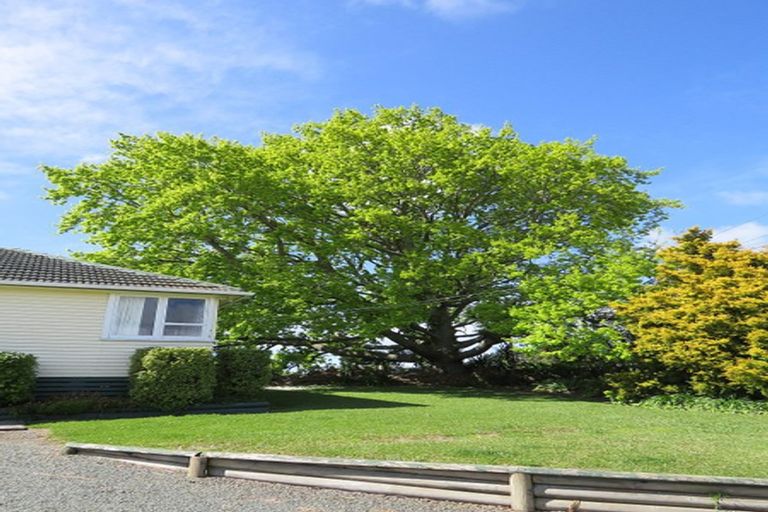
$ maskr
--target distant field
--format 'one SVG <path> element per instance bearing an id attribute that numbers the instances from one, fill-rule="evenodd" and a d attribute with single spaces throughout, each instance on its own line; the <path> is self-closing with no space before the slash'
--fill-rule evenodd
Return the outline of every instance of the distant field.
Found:
<path id="1" fill-rule="evenodd" d="M 768 418 L 764 416 L 732 415 L 715 412 L 647 409 L 555 397 L 475 390 L 429 390 L 405 388 L 320 388 L 299 390 L 268 390 L 263 397 L 274 405 L 272 414 L 172 416 L 137 419 L 56 422 L 37 426 L 50 429 L 56 439 L 67 441 L 154 447 L 404 460 L 496 464 L 759 477 L 768 477 Z"/>

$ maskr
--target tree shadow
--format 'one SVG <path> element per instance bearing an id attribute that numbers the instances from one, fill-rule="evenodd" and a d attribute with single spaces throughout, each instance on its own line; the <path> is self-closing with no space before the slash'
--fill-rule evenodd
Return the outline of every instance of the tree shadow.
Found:
<path id="1" fill-rule="evenodd" d="M 124 407 L 116 407 L 105 410 L 96 410 L 88 412 L 49 414 L 42 413 L 22 414 L 18 416 L 20 420 L 29 425 L 44 423 L 51 423 L 71 421 L 107 420 L 120 419 L 136 419 L 171 416 L 218 415 L 256 414 L 269 412 L 269 404 L 264 402 L 233 403 L 222 403 L 204 404 L 182 411 L 172 411 L 150 410 L 126 404 Z"/>
<path id="2" fill-rule="evenodd" d="M 209 407 L 202 405 L 193 409 L 177 412 L 152 411 L 131 409 L 65 414 L 34 415 L 22 417 L 23 421 L 28 424 L 91 420 L 132 419 L 168 416 L 221 415 L 237 415 L 286 412 L 309 410 L 370 409 L 377 408 L 424 407 L 424 405 L 411 403 L 370 398 L 353 397 L 330 394 L 323 391 L 344 391 L 344 387 L 331 389 L 275 389 L 265 390 L 262 396 L 263 402 L 241 403 L 219 403 Z"/>
<path id="3" fill-rule="evenodd" d="M 448 398 L 480 398 L 522 402 L 570 402 L 575 401 L 606 402 L 601 399 L 558 394 L 536 393 L 507 388 L 459 388 L 416 386 L 380 386 L 372 387 L 350 386 L 319 386 L 306 388 L 274 388 L 264 390 L 259 398 L 267 403 L 264 408 L 258 409 L 219 408 L 211 410 L 201 406 L 201 410 L 190 410 L 178 413 L 172 413 L 156 411 L 114 410 L 79 414 L 57 415 L 46 415 L 27 417 L 26 422 L 30 424 L 70 421 L 143 418 L 165 416 L 185 416 L 210 414 L 223 415 L 237 415 L 267 413 L 271 414 L 313 410 L 378 409 L 412 407 L 421 408 L 430 407 L 430 404 L 408 402 L 408 396 L 413 396 L 415 401 L 426 395 Z M 404 400 L 388 400 L 381 397 L 382 392 L 396 394 Z M 336 393 L 349 393 L 378 395 L 374 397 L 340 395 Z M 215 404 L 220 408 L 228 404 Z"/>
<path id="4" fill-rule="evenodd" d="M 365 409 L 413 407 L 426 407 L 422 404 L 387 400 L 377 398 L 367 398 L 344 396 L 333 394 L 333 392 L 348 391 L 362 391 L 366 388 L 348 388 L 335 387 L 331 388 L 301 389 L 269 389 L 264 392 L 263 398 L 270 403 L 270 413 L 309 410 Z M 372 392 L 381 388 L 367 389 Z"/>
<path id="5" fill-rule="evenodd" d="M 594 402 L 607 402 L 605 398 L 575 394 L 536 392 L 525 390 L 501 388 L 441 388 L 435 389 L 418 390 L 430 394 L 440 394 L 447 397 L 466 398 L 487 398 L 512 401 L 530 401 L 535 402 L 540 401 L 544 402 L 561 401 Z"/>
<path id="6" fill-rule="evenodd" d="M 360 393 L 396 393 L 400 395 L 409 395 L 420 396 L 427 395 L 451 398 L 486 398 L 511 401 L 546 402 L 568 401 L 591 402 L 607 402 L 604 398 L 571 394 L 564 394 L 535 392 L 513 388 L 449 387 L 409 386 L 377 386 L 373 387 L 355 386 L 334 386 L 302 390 L 307 395 L 314 397 L 321 393 L 349 392 Z M 387 402 L 381 399 L 353 398 L 326 394 L 325 397 L 329 399 L 369 400 Z M 286 394 L 286 397 L 301 392 L 300 390 L 283 389 L 275 391 L 280 391 Z M 425 404 L 409 404 L 402 402 L 395 402 L 400 405 L 423 406 Z"/>

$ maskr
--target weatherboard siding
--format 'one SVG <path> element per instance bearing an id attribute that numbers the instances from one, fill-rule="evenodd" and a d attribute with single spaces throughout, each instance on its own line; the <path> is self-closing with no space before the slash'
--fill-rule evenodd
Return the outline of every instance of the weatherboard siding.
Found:
<path id="1" fill-rule="evenodd" d="M 0 286 L 0 351 L 12 351 L 34 354 L 38 360 L 38 377 L 127 377 L 130 357 L 136 349 L 149 346 L 177 347 L 181 346 L 210 347 L 213 342 L 165 341 L 120 341 L 103 339 L 104 323 L 110 292 L 106 291 L 4 286 Z M 132 293 L 132 295 L 157 295 L 153 294 Z M 184 294 L 167 294 L 176 297 Z"/>

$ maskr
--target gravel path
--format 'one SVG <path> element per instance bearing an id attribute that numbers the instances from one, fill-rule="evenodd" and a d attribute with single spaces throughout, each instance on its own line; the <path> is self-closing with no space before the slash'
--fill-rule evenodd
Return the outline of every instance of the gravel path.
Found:
<path id="1" fill-rule="evenodd" d="M 32 430 L 25 432 L 0 432 L 0 510 L 4 512 L 76 512 L 109 511 L 121 512 L 148 511 L 218 512 L 222 511 L 303 512 L 501 512 L 506 508 L 424 500 L 265 483 L 232 479 L 215 478 L 188 481 L 182 473 L 152 469 L 112 460 L 81 456 L 65 456 L 60 454 L 61 446 L 46 440 L 44 432 Z"/>

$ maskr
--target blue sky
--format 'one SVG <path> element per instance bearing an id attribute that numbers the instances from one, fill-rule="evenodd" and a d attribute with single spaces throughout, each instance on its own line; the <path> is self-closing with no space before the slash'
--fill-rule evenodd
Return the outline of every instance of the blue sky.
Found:
<path id="1" fill-rule="evenodd" d="M 737 237 L 752 247 L 768 243 L 768 7 L 765 1 L 704 2 L 697 0 L 278 0 L 171 2 L 135 0 L 68 1 L 0 0 L 0 246 L 62 253 L 83 247 L 80 236 L 57 234 L 55 225 L 62 210 L 41 200 L 46 181 L 35 167 L 42 163 L 63 166 L 102 159 L 108 152 L 108 140 L 117 133 L 192 132 L 258 143 L 260 131 L 287 132 L 294 123 L 327 118 L 334 108 L 351 107 L 367 111 L 375 104 L 438 106 L 467 122 L 498 127 L 507 120 L 530 142 L 596 136 L 601 153 L 625 155 L 635 167 L 664 170 L 651 187 L 655 195 L 683 200 L 686 208 L 673 212 L 662 237 L 696 224 L 720 230 L 722 239 Z"/>

